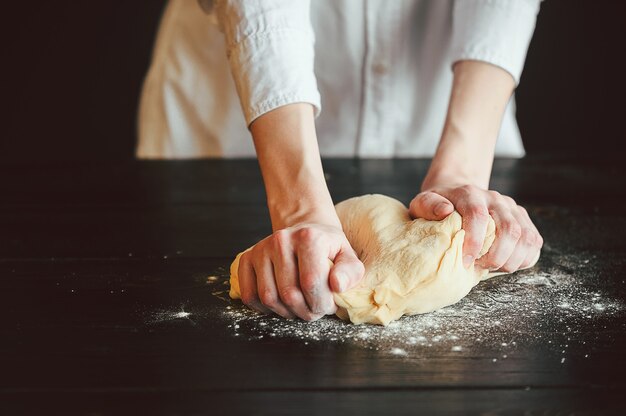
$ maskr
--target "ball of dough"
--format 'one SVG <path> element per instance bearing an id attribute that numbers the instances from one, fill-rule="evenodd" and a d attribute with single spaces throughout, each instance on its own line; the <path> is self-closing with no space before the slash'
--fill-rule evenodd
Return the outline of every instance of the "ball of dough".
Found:
<path id="1" fill-rule="evenodd" d="M 422 219 L 411 219 L 407 209 L 400 201 L 381 195 L 365 195 L 346 200 L 336 205 L 336 210 L 347 238 L 365 267 L 365 276 L 357 286 L 345 292 L 333 294 L 338 308 L 337 315 L 356 324 L 367 323 L 386 325 L 402 316 L 426 313 L 456 303 L 470 292 L 472 288 L 482 280 L 503 273 L 492 273 L 473 265 L 468 270 L 463 266 L 462 249 L 465 232 L 461 229 L 462 217 L 455 211 L 442 221 L 430 221 Z M 230 297 L 240 298 L 237 272 L 241 252 L 231 265 L 231 284 Z M 486 253 L 495 239 L 495 224 L 490 217 L 486 237 L 480 255 Z"/>

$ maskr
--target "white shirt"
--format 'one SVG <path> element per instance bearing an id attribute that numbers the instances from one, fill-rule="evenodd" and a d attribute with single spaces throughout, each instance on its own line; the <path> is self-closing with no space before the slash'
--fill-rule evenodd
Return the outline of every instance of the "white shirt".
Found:
<path id="1" fill-rule="evenodd" d="M 255 155 L 248 126 L 256 117 L 288 103 L 307 102 L 315 107 L 317 133 L 322 155 L 333 157 L 416 157 L 433 155 L 443 129 L 452 82 L 452 64 L 460 60 L 480 60 L 496 65 L 509 72 L 518 84 L 541 0 L 225 0 L 209 1 L 171 0 L 164 13 L 155 46 L 151 65 L 143 86 L 138 123 L 139 131 L 138 156 L 144 158 L 246 157 Z M 504 115 L 495 155 L 521 157 L 524 152 L 515 117 L 515 106 L 512 98 Z"/>

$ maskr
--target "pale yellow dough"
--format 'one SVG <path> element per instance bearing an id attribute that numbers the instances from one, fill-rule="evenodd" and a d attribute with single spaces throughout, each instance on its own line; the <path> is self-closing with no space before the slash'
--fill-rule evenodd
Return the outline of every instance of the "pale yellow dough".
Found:
<path id="1" fill-rule="evenodd" d="M 412 220 L 406 207 L 395 199 L 381 195 L 366 195 L 345 200 L 335 206 L 344 231 L 350 243 L 365 266 L 365 278 L 354 288 L 345 292 L 333 294 L 338 308 L 337 315 L 356 324 L 367 323 L 386 325 L 404 315 L 412 315 L 430 312 L 457 302 L 469 293 L 472 288 L 482 280 L 503 273 L 491 273 L 476 266 L 466 269 L 462 262 L 462 250 L 464 235 L 461 217 L 456 211 L 442 221 Z M 238 267 L 241 252 L 231 264 L 231 298 L 239 298 Z M 490 218 L 481 256 L 487 252 L 495 238 L 495 224 Z"/>

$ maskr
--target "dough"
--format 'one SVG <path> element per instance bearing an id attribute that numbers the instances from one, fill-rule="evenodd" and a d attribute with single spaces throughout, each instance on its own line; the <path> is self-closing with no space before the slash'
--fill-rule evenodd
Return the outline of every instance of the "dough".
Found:
<path id="1" fill-rule="evenodd" d="M 386 325 L 404 315 L 412 315 L 430 312 L 457 302 L 469 293 L 472 288 L 482 280 L 502 273 L 492 273 L 473 265 L 467 270 L 462 263 L 462 248 L 465 231 L 461 229 L 462 220 L 460 215 L 455 211 L 442 221 L 412 220 L 409 216 L 408 210 L 400 201 L 381 195 L 367 195 L 349 199 L 336 205 L 337 212 L 347 238 L 365 266 L 365 278 L 355 287 L 345 292 L 333 294 L 338 308 L 337 315 L 356 324 L 367 323 Z M 230 297 L 240 298 L 237 272 L 240 253 L 231 266 L 231 284 Z M 480 256 L 487 252 L 495 238 L 495 224 L 490 217 L 486 236 Z"/>

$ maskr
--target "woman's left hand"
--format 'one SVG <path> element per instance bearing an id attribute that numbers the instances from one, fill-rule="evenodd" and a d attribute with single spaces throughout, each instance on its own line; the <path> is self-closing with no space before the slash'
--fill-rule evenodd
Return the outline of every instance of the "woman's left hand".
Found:
<path id="1" fill-rule="evenodd" d="M 462 217 L 462 226 L 466 233 L 463 246 L 463 264 L 468 268 L 476 259 L 478 265 L 486 269 L 508 272 L 512 272 L 529 267 L 536 259 L 543 243 L 543 239 L 524 208 L 520 206 L 511 198 L 494 191 L 485 190 L 473 185 L 437 185 L 426 188 L 411 201 L 409 210 L 412 217 L 430 220 L 442 220 L 456 209 Z M 489 215 L 493 218 L 496 226 L 496 238 L 488 252 L 477 260 L 486 235 Z"/>
<path id="2" fill-rule="evenodd" d="M 462 217 L 462 227 L 465 231 L 463 250 L 463 264 L 468 267 L 475 261 L 481 268 L 510 272 L 531 266 L 543 244 L 543 239 L 524 208 L 520 206 L 511 198 L 488 189 L 495 147 L 504 112 L 515 86 L 514 78 L 502 68 L 484 62 L 467 60 L 457 62 L 454 66 L 454 79 L 447 116 L 441 139 L 419 193 L 410 204 L 411 216 L 440 221 L 456 209 Z M 488 252 L 477 260 L 485 238 L 490 214 L 496 225 L 496 238 Z"/>

